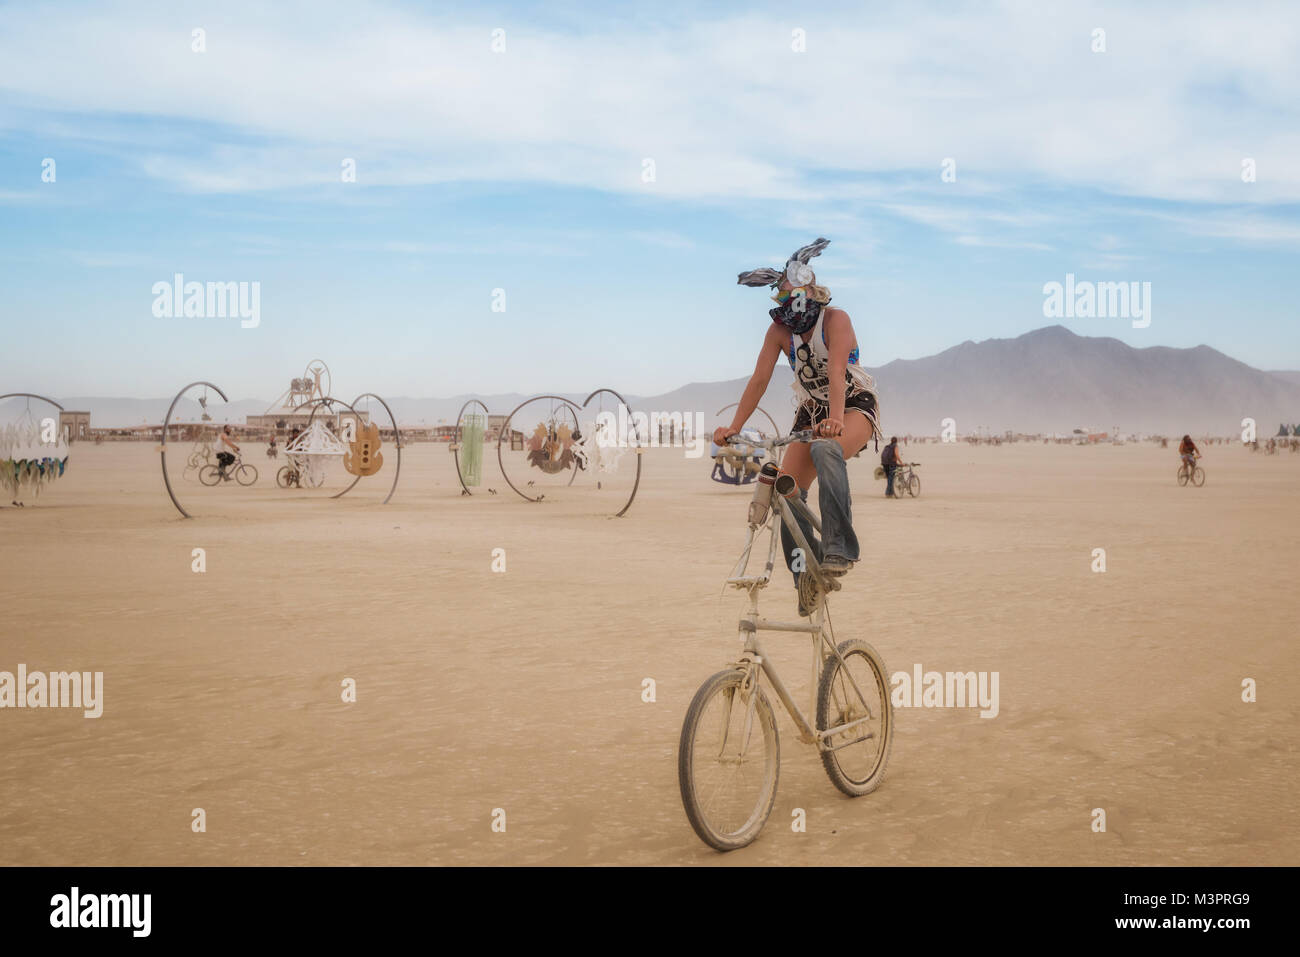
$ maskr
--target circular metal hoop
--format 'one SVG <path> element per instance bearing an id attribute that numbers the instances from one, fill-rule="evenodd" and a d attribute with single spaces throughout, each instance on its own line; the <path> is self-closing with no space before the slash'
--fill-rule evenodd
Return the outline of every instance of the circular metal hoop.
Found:
<path id="1" fill-rule="evenodd" d="M 473 405 L 477 405 L 482 408 L 486 416 L 490 416 L 490 412 L 487 406 L 479 400 L 471 399 L 462 406 L 458 414 L 455 427 L 453 455 L 458 477 L 464 494 L 473 495 L 466 485 L 459 461 L 459 447 L 461 443 L 461 424 L 466 409 Z"/>
<path id="2" fill-rule="evenodd" d="M 373 398 L 381 403 L 389 416 L 393 426 L 395 446 L 397 454 L 395 471 L 391 488 L 388 494 L 381 504 L 387 504 L 395 493 L 400 476 L 401 460 L 401 442 L 400 431 L 392 411 L 385 400 L 377 394 L 371 393 L 364 393 L 355 398 L 351 405 L 355 414 L 355 405 L 364 398 Z M 339 498 L 356 485 L 363 476 L 357 476 L 354 482 L 334 497 Z"/>
<path id="3" fill-rule="evenodd" d="M 36 394 L 23 392 L 16 392 L 3 395 L 0 395 L 0 401 L 10 398 L 17 397 L 34 398 L 54 406 L 61 411 L 65 411 L 64 407 L 55 401 L 44 396 Z"/>
<path id="4" fill-rule="evenodd" d="M 635 450 L 636 470 L 634 484 L 628 499 L 621 509 L 613 517 L 622 517 L 629 509 L 638 490 L 641 477 L 643 456 L 640 452 L 639 441 L 641 436 L 637 436 L 638 444 Z M 607 393 L 616 397 L 623 407 L 627 409 L 630 418 L 631 411 L 625 399 L 616 390 L 605 388 L 594 390 L 584 401 L 583 406 L 584 410 L 592 399 L 599 394 Z"/>
<path id="5" fill-rule="evenodd" d="M 780 430 L 772 416 L 760 407 L 756 407 L 756 411 L 765 415 L 773 427 L 773 433 L 775 437 L 781 435 Z M 714 417 L 719 416 L 729 409 L 737 407 L 740 402 L 736 402 L 725 406 L 716 413 Z M 777 454 L 775 455 L 776 463 L 779 466 L 785 452 L 785 448 L 777 449 Z"/>
<path id="6" fill-rule="evenodd" d="M 355 402 L 367 397 L 374 398 L 382 404 L 388 413 L 394 429 L 397 452 L 397 462 L 393 482 L 388 494 L 381 504 L 387 504 L 395 492 L 400 475 L 401 453 L 400 433 L 391 409 L 383 398 L 374 393 L 362 393 L 352 404 L 329 395 L 307 400 L 293 408 L 295 412 L 308 406 L 312 406 L 307 424 L 309 428 L 321 406 L 328 406 L 337 417 L 338 412 L 333 409 L 334 404 L 346 406 L 359 422 L 360 416 L 355 407 Z M 357 476 L 347 487 L 330 497 L 334 499 L 340 498 L 353 488 L 364 476 Z"/>
<path id="7" fill-rule="evenodd" d="M 166 467 L 166 445 L 170 419 L 178 403 L 185 393 L 196 386 L 202 386 L 213 389 L 227 404 L 230 400 L 221 389 L 214 384 L 201 380 L 190 383 L 179 391 L 172 401 L 164 420 L 162 432 L 162 440 L 160 448 L 160 458 L 165 487 L 172 502 L 184 518 L 192 518 L 178 500 L 171 485 Z"/>
<path id="8" fill-rule="evenodd" d="M 511 434 L 511 426 L 515 414 L 522 408 L 535 401 L 547 399 L 562 403 L 569 408 L 577 424 L 577 414 L 581 407 L 572 401 L 561 396 L 549 395 L 536 395 L 519 404 L 508 416 L 499 436 L 497 450 L 499 466 L 506 481 L 514 491 L 526 500 L 532 502 L 540 501 L 545 494 L 540 495 L 535 498 L 530 496 L 515 486 L 505 468 L 502 456 L 502 441 Z M 571 485 L 575 478 L 578 470 L 574 467 L 568 484 Z"/>

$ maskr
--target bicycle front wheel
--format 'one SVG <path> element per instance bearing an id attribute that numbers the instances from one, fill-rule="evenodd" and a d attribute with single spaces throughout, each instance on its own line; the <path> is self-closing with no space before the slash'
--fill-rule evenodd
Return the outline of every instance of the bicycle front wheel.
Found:
<path id="1" fill-rule="evenodd" d="M 1205 473 L 1202 467 L 1196 467 L 1192 474 L 1191 478 L 1192 484 L 1196 487 L 1202 487 L 1205 481 Z"/>
<path id="2" fill-rule="evenodd" d="M 918 497 L 920 493 L 920 489 L 921 485 L 919 477 L 915 474 L 912 474 L 908 481 L 908 492 L 913 497 Z"/>
<path id="3" fill-rule="evenodd" d="M 758 836 L 774 806 L 779 772 L 779 743 L 775 715 L 768 699 L 757 683 L 748 693 L 741 688 L 746 674 L 735 668 L 716 673 L 703 684 L 690 704 L 683 725 L 679 749 L 679 784 L 686 815 L 697 835 L 709 846 L 724 852 L 746 846 Z"/>
<path id="4" fill-rule="evenodd" d="M 872 646 L 862 640 L 850 639 L 837 646 L 841 657 L 832 656 L 825 660 L 818 696 L 817 728 L 823 731 L 859 722 L 829 737 L 829 749 L 821 752 L 824 767 L 833 784 L 850 797 L 864 795 L 876 789 L 882 781 L 891 748 L 894 724 L 888 674 L 882 659 Z"/>
<path id="5" fill-rule="evenodd" d="M 235 471 L 235 477 L 238 484 L 245 486 L 250 486 L 256 482 L 258 477 L 258 472 L 254 466 L 243 464 Z"/>

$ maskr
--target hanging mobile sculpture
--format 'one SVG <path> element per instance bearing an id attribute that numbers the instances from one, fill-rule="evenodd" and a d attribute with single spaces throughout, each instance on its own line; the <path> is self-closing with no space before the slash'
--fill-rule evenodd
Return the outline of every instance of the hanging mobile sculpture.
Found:
<path id="1" fill-rule="evenodd" d="M 559 395 L 539 395 L 524 401 L 511 412 L 500 431 L 497 444 L 498 464 L 507 483 L 515 492 L 528 501 L 539 502 L 546 498 L 547 491 L 572 486 L 580 473 L 586 475 L 597 491 L 603 490 L 613 498 L 620 494 L 608 486 L 607 476 L 620 471 L 620 460 L 628 450 L 633 452 L 635 461 L 631 490 L 613 517 L 623 516 L 629 509 L 639 486 L 642 464 L 641 450 L 647 442 L 622 396 L 612 389 L 597 389 L 581 404 Z M 506 455 L 506 442 L 511 439 L 511 451 L 515 451 L 512 439 L 517 430 L 526 436 L 522 456 Z M 604 408 L 605 396 L 617 401 L 617 412 Z M 517 423 L 537 423 L 528 431 L 513 427 Z"/>
<path id="2" fill-rule="evenodd" d="M 0 485 L 13 505 L 23 507 L 29 492 L 32 497 L 39 496 L 42 489 L 53 483 L 65 473 L 69 455 L 68 443 L 55 422 L 51 419 L 44 428 L 31 412 L 30 400 L 34 398 L 48 403 L 61 411 L 63 407 L 49 398 L 29 393 L 15 393 L 1 396 L 0 400 L 21 396 L 28 400 L 19 420 L 0 429 Z"/>

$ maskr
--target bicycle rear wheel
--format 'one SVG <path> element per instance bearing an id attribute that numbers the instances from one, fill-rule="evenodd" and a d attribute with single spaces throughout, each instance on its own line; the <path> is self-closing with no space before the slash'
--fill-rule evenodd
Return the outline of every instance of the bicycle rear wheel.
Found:
<path id="1" fill-rule="evenodd" d="M 1196 487 L 1202 487 L 1205 481 L 1205 474 L 1203 468 L 1198 466 L 1193 470 L 1191 477 L 1192 484 Z"/>
<path id="2" fill-rule="evenodd" d="M 832 656 L 825 660 L 818 696 L 817 729 L 824 730 L 866 718 L 865 722 L 832 736 L 829 743 L 833 749 L 820 752 L 824 767 L 833 784 L 849 796 L 861 796 L 875 790 L 882 781 L 891 748 L 894 723 L 887 670 L 878 652 L 865 641 L 850 639 L 839 644 L 838 649 L 845 662 L 843 666 L 839 657 Z"/>
<path id="3" fill-rule="evenodd" d="M 722 852 L 747 846 L 758 836 L 774 806 L 779 772 L 779 743 L 775 715 L 767 697 L 757 684 L 748 694 L 741 688 L 746 674 L 735 667 L 713 675 L 699 688 L 686 713 L 679 746 L 679 783 L 685 812 L 695 832 L 705 843 Z"/>
<path id="4" fill-rule="evenodd" d="M 1179 469 L 1177 476 L 1178 484 L 1181 486 L 1187 486 L 1189 479 L 1189 474 L 1185 465 Z"/>
<path id="5" fill-rule="evenodd" d="M 198 472 L 199 481 L 206 486 L 216 486 L 221 480 L 220 469 L 215 465 L 208 464 L 201 467 Z"/>

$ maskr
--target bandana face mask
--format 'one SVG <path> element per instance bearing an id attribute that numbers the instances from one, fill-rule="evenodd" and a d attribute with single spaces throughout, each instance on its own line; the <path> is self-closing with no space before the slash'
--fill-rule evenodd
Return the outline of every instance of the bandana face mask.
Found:
<path id="1" fill-rule="evenodd" d="M 768 312 L 771 318 L 796 334 L 806 333 L 814 327 L 821 313 L 821 305 L 810 301 L 801 287 L 795 290 L 779 305 Z"/>

